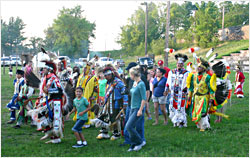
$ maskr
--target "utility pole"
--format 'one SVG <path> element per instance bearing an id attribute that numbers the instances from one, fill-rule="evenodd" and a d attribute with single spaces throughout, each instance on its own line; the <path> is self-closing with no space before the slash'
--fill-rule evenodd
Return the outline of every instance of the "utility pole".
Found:
<path id="1" fill-rule="evenodd" d="M 224 41 L 225 37 L 224 23 L 224 17 L 225 7 L 223 3 L 223 5 L 222 8 L 223 6 L 222 11 L 222 41 Z"/>
<path id="2" fill-rule="evenodd" d="M 145 5 L 146 7 L 145 20 L 145 56 L 147 56 L 147 40 L 148 26 L 148 6 L 147 2 L 143 2 L 145 3 L 141 3 L 141 5 Z"/>
<path id="3" fill-rule="evenodd" d="M 167 1 L 167 8 L 166 23 L 166 27 L 165 42 L 165 49 L 169 47 L 169 33 L 170 19 L 170 1 Z M 168 67 L 168 53 L 167 51 L 165 52 L 164 65 Z"/>

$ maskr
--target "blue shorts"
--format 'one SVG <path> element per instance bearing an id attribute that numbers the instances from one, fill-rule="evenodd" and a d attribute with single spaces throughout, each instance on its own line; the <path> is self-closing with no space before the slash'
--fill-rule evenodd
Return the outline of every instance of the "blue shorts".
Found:
<path id="1" fill-rule="evenodd" d="M 88 121 L 86 120 L 80 120 L 78 119 L 75 124 L 73 128 L 72 127 L 72 131 L 80 133 L 82 132 L 82 129 L 83 125 Z"/>

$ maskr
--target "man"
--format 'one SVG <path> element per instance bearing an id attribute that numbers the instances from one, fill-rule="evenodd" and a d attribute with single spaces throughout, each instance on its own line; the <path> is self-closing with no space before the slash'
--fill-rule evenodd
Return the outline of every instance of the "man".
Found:
<path id="1" fill-rule="evenodd" d="M 242 74 L 242 70 L 240 66 L 241 65 L 236 65 L 236 71 L 235 80 L 236 84 L 234 94 L 237 95 L 237 98 L 242 98 L 244 97 L 243 88 L 245 77 L 243 73 Z"/>
<path id="2" fill-rule="evenodd" d="M 111 123 L 111 127 L 113 132 L 111 138 L 110 137 L 108 133 L 108 127 L 102 127 L 102 129 L 97 137 L 97 139 L 106 139 L 110 138 L 110 140 L 115 140 L 119 138 L 120 138 L 120 126 L 119 128 L 120 122 L 116 118 L 123 108 L 126 108 L 128 104 L 128 99 L 126 94 L 126 89 L 124 84 L 115 70 L 111 65 L 107 65 L 104 69 L 104 75 L 107 81 L 106 91 L 104 104 L 103 113 L 102 111 L 98 119 L 107 123 Z M 96 122 L 96 126 L 98 126 L 97 124 Z"/>
<path id="3" fill-rule="evenodd" d="M 16 73 L 16 78 L 13 83 L 14 87 L 14 94 L 11 101 L 8 103 L 6 107 L 9 108 L 10 112 L 10 121 L 6 122 L 9 124 L 11 124 L 15 122 L 16 118 L 16 110 L 19 110 L 20 106 L 18 103 L 17 99 L 19 94 L 21 90 L 21 86 L 25 85 L 24 84 L 24 71 L 20 70 L 17 70 Z"/>
<path id="4" fill-rule="evenodd" d="M 166 72 L 164 76 L 166 78 L 168 78 L 168 73 L 169 75 L 170 69 L 169 68 L 164 66 L 164 62 L 161 60 L 158 61 L 158 66 L 161 68 L 166 70 Z"/>
<path id="5" fill-rule="evenodd" d="M 170 116 L 169 116 L 175 128 L 177 125 L 179 128 L 184 127 L 182 126 L 187 127 L 187 122 L 185 110 L 185 105 L 187 93 L 186 83 L 186 79 L 188 75 L 188 71 L 183 67 L 185 62 L 188 58 L 187 55 L 181 54 L 177 54 L 176 53 L 175 58 L 177 61 L 177 68 L 174 69 L 169 72 L 168 79 L 166 84 L 165 95 L 167 95 L 169 91 L 170 98 L 170 102 L 169 107 Z"/>
<path id="6" fill-rule="evenodd" d="M 63 88 L 58 77 L 55 75 L 56 69 L 56 65 L 51 61 L 42 61 L 45 62 L 45 66 L 43 70 L 45 76 L 44 80 L 42 84 L 42 90 L 46 97 L 46 106 L 45 104 L 46 109 L 44 115 L 48 114 L 47 123 L 48 124 L 44 123 L 43 125 L 46 129 L 44 130 L 45 134 L 46 135 L 40 139 L 42 140 L 51 137 L 51 140 L 45 143 L 60 143 L 63 136 L 63 124 L 62 115 L 63 111 L 62 110 L 62 106 Z"/>
<path id="7" fill-rule="evenodd" d="M 206 73 L 209 68 L 209 66 L 208 62 L 201 58 L 199 58 L 197 72 L 193 73 L 190 73 L 187 78 L 187 88 L 189 89 L 188 98 L 188 102 L 187 106 L 192 114 L 191 115 L 192 119 L 200 130 L 200 131 L 204 132 L 206 128 L 210 129 L 210 118 L 208 112 L 209 106 L 211 106 L 215 98 L 216 82 L 216 74 L 211 77 L 212 76 L 207 73 Z"/>

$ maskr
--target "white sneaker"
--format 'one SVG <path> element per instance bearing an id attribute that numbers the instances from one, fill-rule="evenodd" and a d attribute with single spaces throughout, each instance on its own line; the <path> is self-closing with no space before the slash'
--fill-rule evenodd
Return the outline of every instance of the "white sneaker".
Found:
<path id="1" fill-rule="evenodd" d="M 82 142 L 83 145 L 86 146 L 87 146 L 87 141 Z"/>
<path id="2" fill-rule="evenodd" d="M 143 142 L 139 145 L 135 146 L 133 150 L 135 151 L 139 151 L 142 147 L 143 146 Z"/>
<path id="3" fill-rule="evenodd" d="M 59 138 L 57 139 L 51 140 L 53 141 L 51 142 L 56 144 L 61 142 L 61 139 Z"/>
<path id="4" fill-rule="evenodd" d="M 83 128 L 89 128 L 90 127 L 89 123 L 88 125 L 84 125 Z"/>
<path id="5" fill-rule="evenodd" d="M 110 139 L 111 140 L 116 140 L 120 138 L 121 137 L 119 137 L 112 135 Z"/>
<path id="6" fill-rule="evenodd" d="M 109 139 L 110 138 L 109 134 L 100 133 L 96 138 L 99 139 Z"/>
<path id="7" fill-rule="evenodd" d="M 142 144 L 142 146 L 145 146 L 146 145 L 146 141 L 143 141 Z"/>

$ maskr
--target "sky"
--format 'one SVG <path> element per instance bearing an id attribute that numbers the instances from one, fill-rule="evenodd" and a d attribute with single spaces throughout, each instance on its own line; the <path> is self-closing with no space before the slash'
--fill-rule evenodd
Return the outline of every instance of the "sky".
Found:
<path id="1" fill-rule="evenodd" d="M 56 19 L 60 9 L 64 8 L 72 8 L 77 5 L 81 5 L 83 10 L 84 10 L 83 15 L 91 22 L 96 22 L 96 30 L 95 32 L 96 38 L 91 40 L 92 44 L 90 47 L 90 50 L 95 51 L 100 51 L 118 49 L 122 47 L 114 41 L 118 40 L 117 39 L 121 31 L 120 27 L 127 24 L 127 19 L 131 17 L 131 16 L 140 5 L 141 1 L 1 1 L 1 17 L 4 21 L 8 21 L 11 16 L 15 17 L 19 16 L 23 20 L 26 25 L 24 30 L 25 34 L 24 35 L 29 38 L 34 36 L 39 37 L 45 38 L 44 30 L 53 24 L 53 19 Z"/>

